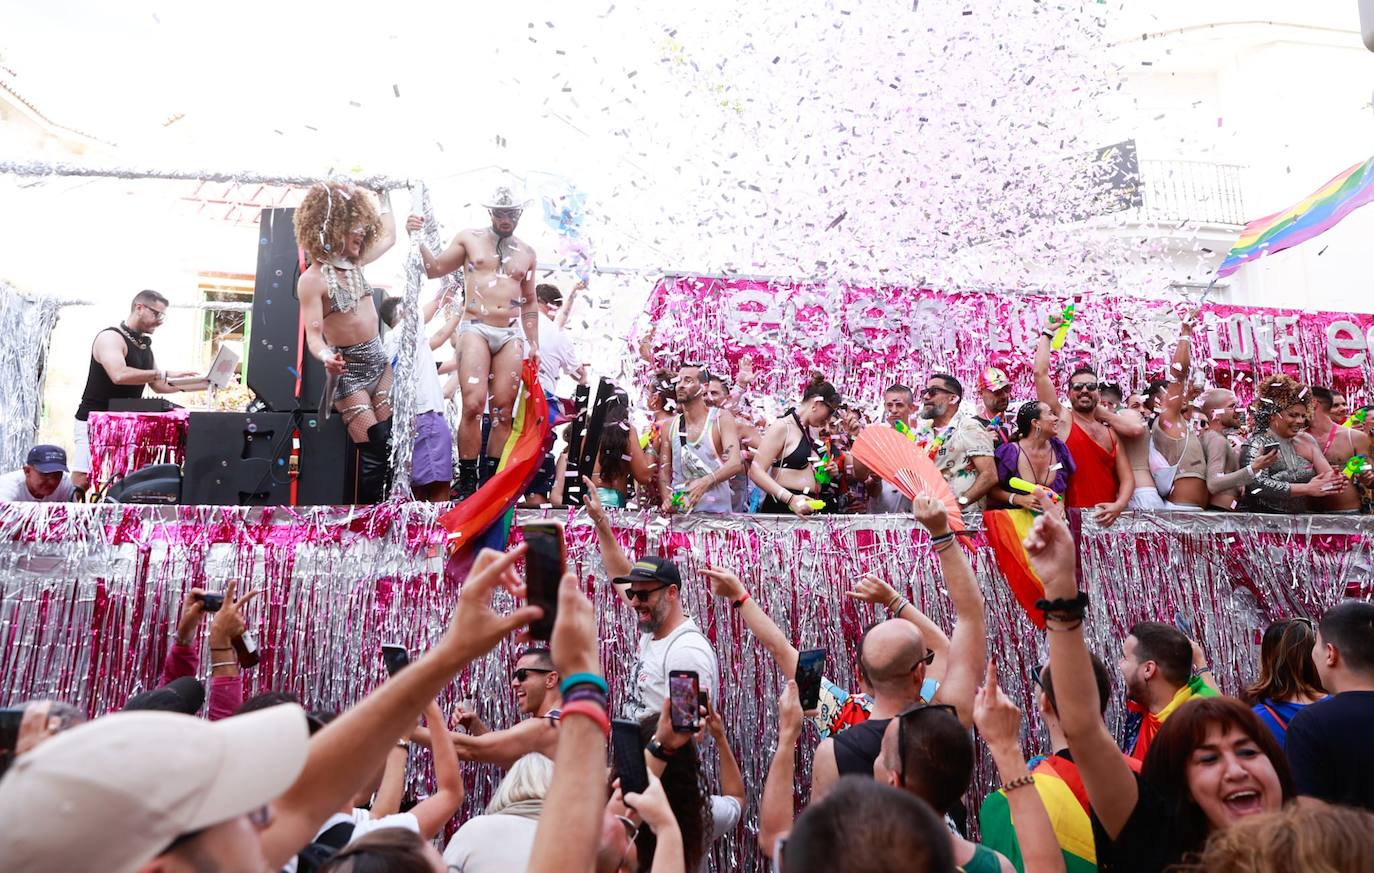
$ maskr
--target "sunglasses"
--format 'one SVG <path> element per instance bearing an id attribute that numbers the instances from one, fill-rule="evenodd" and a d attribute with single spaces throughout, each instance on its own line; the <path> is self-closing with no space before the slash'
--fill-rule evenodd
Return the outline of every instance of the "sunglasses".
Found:
<path id="1" fill-rule="evenodd" d="M 549 674 L 555 672 L 555 670 L 539 668 L 518 668 L 513 673 L 514 680 L 522 683 L 528 679 L 529 675 L 533 673 L 542 674 Z"/>
<path id="2" fill-rule="evenodd" d="M 944 710 L 957 717 L 957 711 L 954 706 L 947 704 L 916 703 L 896 715 L 898 722 L 898 775 L 901 782 L 905 785 L 906 726 L 908 718 L 929 710 Z"/>
<path id="3" fill-rule="evenodd" d="M 912 668 L 913 672 L 918 667 L 924 665 L 928 666 L 932 663 L 936 653 L 932 649 L 927 649 L 926 655 L 915 663 Z"/>
<path id="4" fill-rule="evenodd" d="M 490 211 L 492 217 L 498 219 L 517 219 L 522 215 L 522 210 L 516 209 L 494 209 Z"/>
<path id="5" fill-rule="evenodd" d="M 921 391 L 921 397 L 928 398 L 935 396 L 937 394 L 947 394 L 953 396 L 958 396 L 955 392 L 948 389 L 936 386 L 930 386 Z"/>
<path id="6" fill-rule="evenodd" d="M 145 304 L 138 304 L 141 306 L 152 314 L 156 322 L 161 323 L 165 321 L 167 311 L 155 309 Z"/>
<path id="7" fill-rule="evenodd" d="M 664 583 L 652 588 L 642 589 L 637 590 L 631 589 L 626 591 L 627 598 L 632 602 L 647 603 L 652 595 L 661 590 L 670 586 L 673 583 Z"/>
<path id="8" fill-rule="evenodd" d="M 1100 387 L 1099 383 L 1093 382 L 1084 382 L 1080 383 L 1074 383 L 1070 385 L 1070 390 L 1078 392 L 1088 392 L 1097 391 Z"/>

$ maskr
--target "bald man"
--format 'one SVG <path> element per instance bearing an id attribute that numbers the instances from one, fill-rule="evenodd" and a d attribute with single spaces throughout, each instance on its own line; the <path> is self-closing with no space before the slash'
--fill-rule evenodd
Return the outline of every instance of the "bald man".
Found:
<path id="1" fill-rule="evenodd" d="M 822 741 L 816 751 L 813 772 L 813 804 L 826 794 L 840 775 L 873 775 L 873 764 L 879 754 L 884 733 L 890 720 L 904 709 L 922 700 L 921 694 L 930 657 L 921 632 L 910 622 L 900 619 L 890 619 L 871 627 L 860 643 L 859 667 L 865 685 L 870 691 L 874 704 L 869 719 Z"/>

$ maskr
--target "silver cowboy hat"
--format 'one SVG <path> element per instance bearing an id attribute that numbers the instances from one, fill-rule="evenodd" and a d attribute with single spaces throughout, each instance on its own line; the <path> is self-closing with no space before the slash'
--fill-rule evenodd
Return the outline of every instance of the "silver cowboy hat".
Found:
<path id="1" fill-rule="evenodd" d="M 482 204 L 485 209 L 523 209 L 529 201 L 525 199 L 521 199 L 510 186 L 501 186 L 496 188 L 492 195 Z"/>

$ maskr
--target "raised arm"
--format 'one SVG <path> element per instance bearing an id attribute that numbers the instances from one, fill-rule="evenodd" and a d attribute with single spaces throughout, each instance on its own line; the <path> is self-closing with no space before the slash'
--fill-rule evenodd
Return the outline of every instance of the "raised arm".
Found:
<path id="1" fill-rule="evenodd" d="M 1086 788 L 1090 802 L 1109 838 L 1115 838 L 1126 824 L 1138 801 L 1138 785 L 1100 714 L 1097 688 L 1088 647 L 1085 641 L 1081 613 L 1074 607 L 1047 611 L 1048 642 L 1059 720 Z M 1078 594 L 1075 571 L 1075 545 L 1069 530 L 1050 505 L 1038 518 L 1024 544 L 1034 568 L 1044 583 L 1046 599 L 1073 603 Z"/>
<path id="2" fill-rule="evenodd" d="M 532 752 L 537 752 L 551 758 L 555 756 L 559 733 L 546 718 L 534 717 L 525 720 L 507 729 L 487 732 L 476 736 L 460 734 L 452 734 L 452 745 L 463 759 L 486 763 L 492 763 L 508 768 L 521 757 Z"/>
<path id="3" fill-rule="evenodd" d="M 588 477 L 584 476 L 582 480 L 584 487 L 584 507 L 593 523 L 597 535 L 600 554 L 609 579 L 628 576 L 633 566 L 616 539 L 608 518 L 601 503 L 595 487 Z M 626 590 L 620 586 L 612 585 L 624 603 L 630 603 Z"/>
<path id="4" fill-rule="evenodd" d="M 382 233 L 362 254 L 358 261 L 361 266 L 374 262 L 379 259 L 394 246 L 397 238 L 396 227 L 390 201 L 390 191 L 377 191 L 377 195 L 382 226 Z"/>
<path id="5" fill-rule="evenodd" d="M 737 574 L 728 569 L 708 567 L 700 573 L 709 580 L 712 593 L 733 603 L 740 603 L 738 611 L 746 626 L 760 642 L 773 658 L 785 678 L 791 678 L 795 675 L 798 659 L 798 651 L 791 643 L 787 636 L 748 593 Z"/>
<path id="6" fill-rule="evenodd" d="M 270 869 L 278 869 L 312 839 L 323 822 L 349 800 L 380 765 L 397 740 L 410 730 L 421 711 L 462 668 L 494 647 L 502 638 L 542 614 L 538 607 L 525 606 L 508 615 L 498 615 L 491 607 L 492 594 L 499 586 L 520 597 L 525 585 L 514 572 L 513 563 L 526 552 L 523 544 L 503 555 L 487 549 L 480 553 L 463 585 L 451 624 L 437 645 L 310 738 L 306 763 L 295 783 L 274 803 L 274 821 L 260 834 L 264 855 Z"/>
<path id="7" fill-rule="evenodd" d="M 984 686 L 977 692 L 974 709 L 975 723 L 992 756 L 1005 792 L 1023 862 L 1024 873 L 1064 873 L 1066 866 L 1049 814 L 1029 772 L 1020 744 L 1021 712 L 999 686 L 994 659 L 988 662 Z"/>
<path id="8" fill-rule="evenodd" d="M 1050 406 L 1052 412 L 1057 416 L 1061 416 L 1063 412 L 1058 395 L 1050 378 L 1051 341 L 1055 332 L 1062 322 L 1062 317 L 1057 313 L 1051 313 L 1048 317 L 1046 326 L 1039 337 L 1033 363 L 1033 371 L 1037 400 Z"/>
<path id="9" fill-rule="evenodd" d="M 555 325 L 561 329 L 565 327 L 575 303 L 579 291 L 587 288 L 587 283 L 584 281 L 580 281 L 571 288 L 562 305 L 555 320 Z"/>
<path id="10" fill-rule="evenodd" d="M 956 620 L 949 646 L 948 662 L 943 679 L 933 701 L 953 705 L 961 722 L 967 726 L 972 726 L 974 697 L 986 658 L 986 631 L 983 598 L 967 558 L 958 542 L 952 539 L 936 547 L 946 588 L 955 609 Z M 947 510 L 942 502 L 923 493 L 917 496 L 913 504 L 915 518 L 936 538 L 948 534 Z"/>
<path id="11" fill-rule="evenodd" d="M 402 741 L 388 752 L 380 781 L 369 810 L 373 819 L 378 819 L 398 812 L 404 795 L 405 776 L 408 760 L 409 743 Z"/>
<path id="12" fill-rule="evenodd" d="M 719 770 L 721 786 L 720 794 L 724 796 L 734 798 L 742 810 L 747 802 L 747 792 L 743 776 L 726 734 L 722 718 L 713 700 L 708 703 L 708 712 L 705 725 L 715 741 L 719 754 Z"/>
<path id="13" fill-rule="evenodd" d="M 418 820 L 421 836 L 425 839 L 433 839 L 460 808 L 464 798 L 464 789 L 459 763 L 451 742 L 444 716 L 436 703 L 432 702 L 425 709 L 425 717 L 429 728 L 434 766 L 436 788 L 435 792 L 415 805 L 410 811 Z"/>
<path id="14" fill-rule="evenodd" d="M 793 821 L 796 745 L 802 732 L 802 715 L 797 684 L 789 678 L 778 701 L 779 715 L 778 742 L 767 774 L 760 806 L 758 836 L 758 845 L 767 856 L 774 857 L 777 839 L 790 833 Z M 816 798 L 813 786 L 813 803 Z"/>
<path id="15" fill-rule="evenodd" d="M 522 296 L 520 320 L 528 346 L 530 359 L 537 359 L 539 354 L 539 315 L 535 274 L 537 263 L 537 254 L 530 248 L 530 267 L 521 281 Z"/>
<path id="16" fill-rule="evenodd" d="M 1117 410 L 1112 410 L 1104 403 L 1098 406 L 1096 414 L 1098 420 L 1110 427 L 1118 436 L 1124 439 L 1132 439 L 1145 436 L 1148 430 L 1142 417 L 1135 411 L 1128 408 Z"/>
<path id="17" fill-rule="evenodd" d="M 457 234 L 446 249 L 436 258 L 422 241 L 417 244 L 426 273 L 427 278 L 434 279 L 447 275 L 461 268 L 467 260 L 465 230 Z M 407 231 L 412 233 L 423 228 L 424 220 L 421 216 L 410 215 L 406 224 Z"/>
<path id="18" fill-rule="evenodd" d="M 585 713 L 571 711 L 571 705 L 564 710 L 553 776 L 539 820 L 527 873 L 557 873 L 594 869 L 599 835 L 607 795 L 604 790 L 606 767 L 606 735 L 604 710 L 598 721 Z M 560 584 L 558 614 L 550 643 L 556 669 L 563 675 L 586 674 L 598 675 L 596 620 L 591 603 L 580 589 L 575 576 L 566 573 Z"/>
<path id="19" fill-rule="evenodd" d="M 926 646 L 936 654 L 926 673 L 927 677 L 936 681 L 942 681 L 948 664 L 950 641 L 943 630 L 927 615 L 885 581 L 870 573 L 859 581 L 854 590 L 846 593 L 848 597 L 888 609 L 896 617 L 909 621 L 920 630 Z"/>

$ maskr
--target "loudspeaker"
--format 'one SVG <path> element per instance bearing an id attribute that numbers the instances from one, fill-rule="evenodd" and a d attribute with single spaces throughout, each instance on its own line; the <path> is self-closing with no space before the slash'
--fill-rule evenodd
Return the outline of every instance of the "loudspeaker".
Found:
<path id="1" fill-rule="evenodd" d="M 335 413 L 327 420 L 315 412 L 300 413 L 299 433 L 300 445 L 300 473 L 296 491 L 295 502 L 300 505 L 335 505 L 356 503 L 357 489 L 358 450 L 349 438 L 340 414 Z"/>
<path id="2" fill-rule="evenodd" d="M 300 332 L 299 306 L 296 289 L 301 270 L 293 223 L 294 208 L 267 208 L 262 210 L 249 343 L 245 350 L 247 359 L 246 384 L 273 411 L 289 411 L 298 408 L 296 394 Z M 319 383 L 322 387 L 322 366 L 316 360 L 315 368 L 321 371 Z M 318 398 L 321 388 L 317 387 L 314 397 Z M 310 400 L 310 409 L 317 400 Z"/>
<path id="3" fill-rule="evenodd" d="M 277 505 L 290 503 L 290 458 L 295 416 L 289 413 L 190 412 L 181 493 L 184 504 L 235 505 Z"/>
<path id="4" fill-rule="evenodd" d="M 174 505 L 181 502 L 182 471 L 177 464 L 157 464 L 143 467 L 121 478 L 107 488 L 103 498 L 107 502 L 130 504 Z"/>

